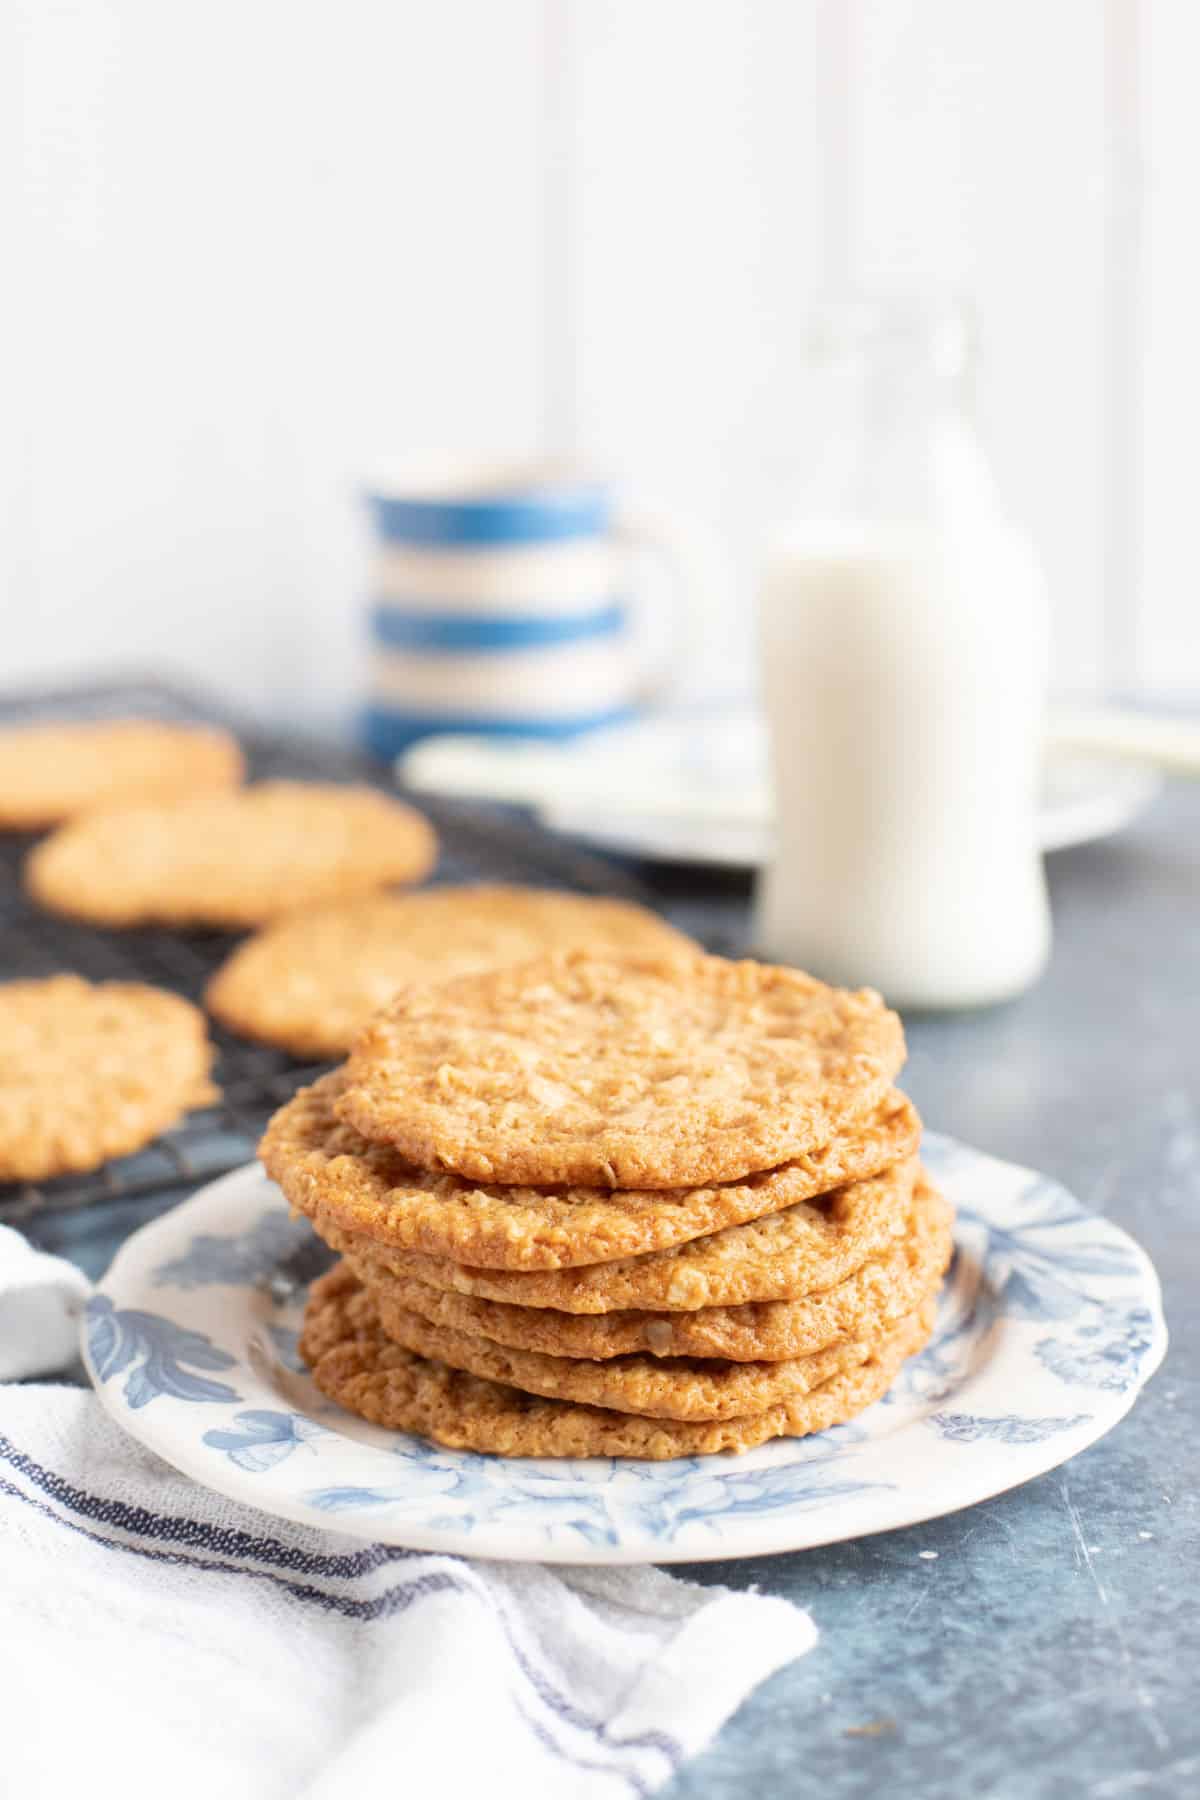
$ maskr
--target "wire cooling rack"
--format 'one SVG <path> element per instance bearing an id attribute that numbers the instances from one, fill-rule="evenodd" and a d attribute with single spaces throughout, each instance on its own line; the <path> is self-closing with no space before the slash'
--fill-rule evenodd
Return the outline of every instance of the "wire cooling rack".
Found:
<path id="1" fill-rule="evenodd" d="M 97 1208 L 98 1235 L 122 1234 L 165 1205 L 177 1191 L 215 1177 L 249 1160 L 270 1114 L 326 1066 L 298 1062 L 285 1053 L 239 1039 L 213 1024 L 220 1103 L 188 1116 L 146 1149 L 89 1173 L 36 1184 L 0 1184 L 0 1222 L 46 1224 L 50 1214 Z M 93 980 L 146 980 L 198 1002 L 206 983 L 237 940 L 228 933 L 158 929 L 100 930 L 39 911 L 25 898 L 20 869 L 33 837 L 0 833 L 0 980 L 73 972 Z M 419 802 L 438 829 L 442 850 L 435 880 L 442 883 L 483 880 L 525 883 L 654 902 L 654 896 L 626 869 L 547 834 L 513 812 L 424 798 Z M 0 725 L 45 719 L 126 716 L 231 723 L 215 709 L 155 683 L 123 683 L 105 687 L 0 697 Z M 234 724 L 254 775 L 363 781 L 390 788 L 390 772 L 378 763 L 307 740 L 254 734 Z"/>

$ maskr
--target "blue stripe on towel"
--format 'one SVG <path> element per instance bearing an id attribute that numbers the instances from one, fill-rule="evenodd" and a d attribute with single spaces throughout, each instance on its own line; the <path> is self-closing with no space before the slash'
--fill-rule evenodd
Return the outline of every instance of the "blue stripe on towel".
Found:
<path id="1" fill-rule="evenodd" d="M 624 705 L 590 713 L 554 718 L 528 715 L 500 717 L 477 714 L 422 713 L 376 704 L 365 708 L 360 720 L 362 740 L 373 754 L 387 760 L 401 754 L 422 738 L 447 733 L 562 740 L 600 727 L 625 722 L 636 714 L 636 707 Z"/>
<path id="2" fill-rule="evenodd" d="M 381 600 L 371 610 L 371 630 L 376 643 L 387 647 L 439 653 L 497 653 L 570 644 L 619 634 L 625 623 L 625 608 L 617 601 L 589 611 L 556 616 L 460 614 L 418 610 Z"/>
<path id="3" fill-rule="evenodd" d="M 406 498 L 374 494 L 368 497 L 378 533 L 387 541 L 437 548 L 548 543 L 602 535 L 610 528 L 611 500 L 607 485 L 589 483 L 576 487 L 550 487 L 496 496 L 465 499 Z"/>

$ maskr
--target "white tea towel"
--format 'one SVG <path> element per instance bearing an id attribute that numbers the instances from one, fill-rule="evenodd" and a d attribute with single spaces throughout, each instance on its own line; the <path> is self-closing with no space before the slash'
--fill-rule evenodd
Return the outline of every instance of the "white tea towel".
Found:
<path id="1" fill-rule="evenodd" d="M 5 1720 L 3 1789 L 27 1800 L 66 1800 L 75 1794 L 131 1800 L 369 1800 L 394 1793 L 579 1800 L 651 1794 L 710 1739 L 754 1686 L 816 1641 L 809 1616 L 781 1600 L 697 1586 L 652 1569 L 550 1569 L 416 1553 L 291 1524 L 208 1493 L 123 1434 L 91 1393 L 63 1386 L 0 1386 L 0 1712 Z M 36 1305 L 9 1314 L 17 1255 L 0 1240 L 0 1356 L 14 1316 L 28 1333 Z M 26 1255 L 45 1303 L 47 1357 L 61 1356 L 62 1293 Z"/>
<path id="2" fill-rule="evenodd" d="M 91 1286 L 81 1271 L 63 1259 L 37 1251 L 16 1231 L 0 1224 L 0 1382 L 53 1373 L 71 1366 L 79 1356 L 79 1320 Z"/>

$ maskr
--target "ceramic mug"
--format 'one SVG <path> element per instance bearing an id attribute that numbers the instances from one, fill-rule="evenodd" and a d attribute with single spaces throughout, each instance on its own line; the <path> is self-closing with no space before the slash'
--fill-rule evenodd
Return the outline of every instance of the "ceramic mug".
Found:
<path id="1" fill-rule="evenodd" d="M 453 464 L 407 472 L 367 489 L 377 542 L 370 607 L 370 689 L 365 720 L 365 739 L 374 753 L 390 758 L 429 733 L 466 732 L 559 739 L 627 718 L 679 680 L 682 607 L 676 606 L 670 653 L 649 659 L 628 592 L 634 550 L 649 546 L 671 566 L 675 596 L 686 598 L 697 559 L 680 527 L 619 512 L 609 482 L 561 463 L 475 467 Z"/>

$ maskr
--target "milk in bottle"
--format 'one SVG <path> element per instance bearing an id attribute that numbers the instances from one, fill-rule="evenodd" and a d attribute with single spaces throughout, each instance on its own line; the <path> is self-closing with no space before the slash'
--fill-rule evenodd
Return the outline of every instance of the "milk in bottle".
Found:
<path id="1" fill-rule="evenodd" d="M 876 986 L 895 1004 L 934 1008 L 979 1005 L 1016 994 L 1037 977 L 1049 951 L 1049 915 L 1035 826 L 1048 636 L 1043 580 L 1031 545 L 1006 518 L 962 400 L 969 340 L 960 315 L 921 306 L 854 309 L 827 325 L 822 346 L 840 398 L 840 425 L 824 439 L 821 471 L 807 502 L 769 543 L 761 585 L 760 641 L 777 819 L 775 859 L 760 880 L 756 936 L 759 951 L 843 984 Z"/>

